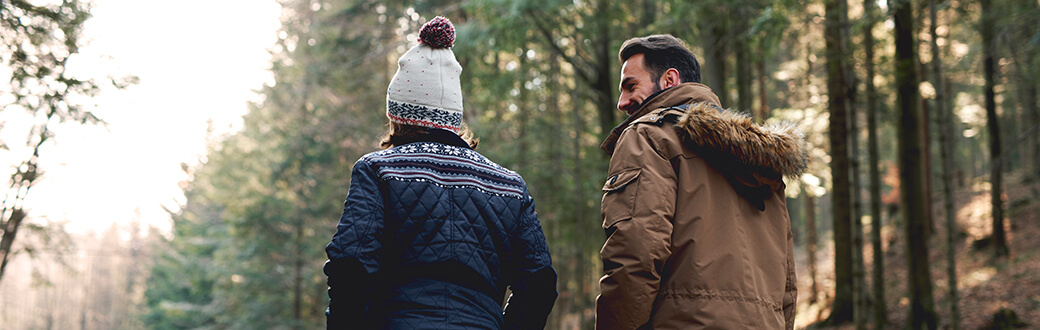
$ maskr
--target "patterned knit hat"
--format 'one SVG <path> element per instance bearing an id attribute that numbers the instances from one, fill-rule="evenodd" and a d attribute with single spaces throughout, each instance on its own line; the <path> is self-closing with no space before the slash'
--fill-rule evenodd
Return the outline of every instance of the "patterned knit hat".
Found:
<path id="1" fill-rule="evenodd" d="M 462 69 L 451 49 L 455 38 L 455 29 L 448 19 L 438 16 L 423 25 L 419 34 L 419 44 L 409 50 L 398 61 L 399 67 L 387 90 L 387 116 L 393 122 L 404 124 L 444 129 L 457 133 L 461 126 L 463 115 L 462 93 L 459 79 Z"/>

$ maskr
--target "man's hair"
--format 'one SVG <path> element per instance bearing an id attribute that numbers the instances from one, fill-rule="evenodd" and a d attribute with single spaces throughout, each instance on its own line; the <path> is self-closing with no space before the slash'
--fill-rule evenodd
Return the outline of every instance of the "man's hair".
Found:
<path id="1" fill-rule="evenodd" d="M 644 62 L 654 82 L 659 81 L 660 77 L 670 68 L 676 69 L 682 82 L 694 82 L 698 83 L 701 81 L 700 66 L 694 54 L 687 49 L 683 41 L 671 35 L 653 35 L 628 39 L 623 44 L 619 52 L 619 58 L 622 63 L 636 54 L 644 54 Z"/>

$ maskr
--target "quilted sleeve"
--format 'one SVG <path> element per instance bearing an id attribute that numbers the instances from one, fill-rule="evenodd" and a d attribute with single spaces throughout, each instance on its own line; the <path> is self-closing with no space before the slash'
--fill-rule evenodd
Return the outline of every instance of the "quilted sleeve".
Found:
<path id="1" fill-rule="evenodd" d="M 552 309 L 558 294 L 556 288 L 557 274 L 552 266 L 548 246 L 536 214 L 533 198 L 525 193 L 518 229 L 512 243 L 515 266 L 511 268 L 516 280 L 509 285 L 512 293 L 507 302 L 504 313 L 505 329 L 543 329 L 548 316 Z"/>
<path id="2" fill-rule="evenodd" d="M 328 278 L 328 292 L 330 300 L 326 313 L 328 329 L 349 328 L 349 324 L 356 324 L 361 320 L 369 303 L 371 276 L 379 270 L 378 252 L 381 247 L 380 239 L 384 229 L 384 211 L 383 200 L 378 177 L 367 162 L 359 160 L 352 170 L 351 183 L 344 206 L 344 210 L 337 227 L 337 231 L 332 240 L 326 247 L 326 252 L 329 259 L 323 269 Z"/>

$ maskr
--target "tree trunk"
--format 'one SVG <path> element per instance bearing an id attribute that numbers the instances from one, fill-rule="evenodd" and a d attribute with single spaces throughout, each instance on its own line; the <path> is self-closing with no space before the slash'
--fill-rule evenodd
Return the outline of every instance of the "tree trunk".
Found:
<path id="1" fill-rule="evenodd" d="M 996 112 L 995 93 L 994 89 L 995 81 L 994 13 L 992 7 L 992 0 L 981 0 L 982 14 L 980 25 L 983 44 L 983 60 L 985 84 L 984 88 L 987 123 L 989 133 L 990 159 L 991 203 L 993 219 L 992 224 L 992 235 L 995 257 L 1000 258 L 1008 256 L 1009 251 L 1003 223 L 1002 186 L 1002 170 L 1000 133 L 998 119 Z"/>
<path id="2" fill-rule="evenodd" d="M 868 21 L 864 35 L 864 44 L 866 56 L 865 66 L 867 73 L 865 84 L 867 103 L 867 113 L 870 187 L 871 201 L 871 240 L 873 255 L 872 285 L 873 309 L 873 322 L 875 329 L 884 329 L 887 322 L 887 315 L 884 288 L 884 264 L 881 237 L 882 220 L 879 163 L 879 150 L 877 134 L 877 95 L 873 79 L 874 75 L 874 40 L 872 32 L 876 19 L 876 3 L 868 0 L 864 2 L 864 15 Z"/>
<path id="3" fill-rule="evenodd" d="M 4 231 L 1 239 L 0 237 L 0 280 L 5 272 L 7 264 L 13 258 L 13 245 L 20 226 L 26 215 L 19 207 L 13 210 L 8 212 L 3 212 L 4 215 L 10 214 L 7 220 L 0 224 L 0 228 Z"/>
<path id="4" fill-rule="evenodd" d="M 737 109 L 742 112 L 753 112 L 752 105 L 753 104 L 751 71 L 752 65 L 750 57 L 750 47 L 746 33 L 749 27 L 748 26 L 746 15 L 747 9 L 742 6 L 738 6 L 731 14 L 733 18 L 731 21 L 736 22 L 732 34 L 731 39 L 733 43 L 735 56 L 735 65 L 738 99 Z M 762 119 L 754 116 L 756 120 Z"/>
<path id="5" fill-rule="evenodd" d="M 659 10 L 657 5 L 658 1 L 654 0 L 643 0 L 643 4 L 641 20 L 641 26 L 649 26 L 656 22 L 656 15 Z"/>
<path id="6" fill-rule="evenodd" d="M 816 303 L 819 293 L 817 281 L 817 267 L 816 256 L 818 241 L 816 226 L 816 211 L 814 203 L 814 197 L 810 195 L 803 188 L 803 193 L 805 200 L 805 210 L 804 210 L 806 222 L 807 244 L 807 250 L 811 284 L 810 289 L 811 294 L 809 299 L 811 304 Z"/>
<path id="7" fill-rule="evenodd" d="M 292 325 L 293 329 L 301 329 L 303 322 L 303 302 L 303 281 L 304 253 L 302 247 L 303 243 L 303 219 L 297 219 L 295 226 L 293 235 L 296 242 L 293 254 L 293 259 L 295 259 L 293 263 L 292 290 L 292 314 L 293 320 Z"/>
<path id="8" fill-rule="evenodd" d="M 921 123 L 920 112 L 916 109 L 918 104 L 918 86 L 915 67 L 916 57 L 916 45 L 913 38 L 913 13 L 911 2 L 896 0 L 889 2 L 894 11 L 896 52 L 895 53 L 895 74 L 897 89 L 897 101 L 901 122 L 899 129 L 898 151 L 900 167 L 900 190 L 905 220 L 909 276 L 910 312 L 907 321 L 910 329 L 936 329 L 937 324 L 932 293 L 927 241 L 925 237 L 925 205 L 923 198 L 923 172 L 920 155 L 922 151 L 919 131 Z"/>
<path id="9" fill-rule="evenodd" d="M 853 320 L 854 304 L 853 250 L 851 233 L 852 215 L 850 194 L 848 128 L 847 72 L 845 59 L 849 53 L 844 48 L 845 43 L 843 29 L 846 4 L 846 0 L 829 0 L 825 2 L 826 18 L 825 38 L 827 67 L 828 106 L 830 114 L 829 127 L 829 135 L 831 153 L 833 217 L 833 226 L 835 246 L 835 278 L 836 292 L 831 314 L 826 323 L 832 325 L 847 323 Z"/>
<path id="10" fill-rule="evenodd" d="M 582 251 L 585 243 L 593 237 L 603 237 L 599 235 L 591 235 L 586 228 L 595 228 L 589 219 L 593 216 L 587 209 L 586 202 L 586 190 L 579 184 L 574 186 L 575 206 L 574 215 L 578 225 L 574 231 L 578 239 L 578 248 L 571 252 L 574 259 L 574 271 L 570 273 L 572 278 L 562 280 L 566 284 L 570 279 L 574 284 L 573 296 L 575 294 L 573 310 L 582 319 L 587 305 L 585 295 L 586 270 L 586 265 L 595 262 L 586 258 Z M 582 99 L 576 90 L 571 96 L 573 104 L 572 117 L 573 128 L 575 133 L 572 143 L 573 159 L 573 174 L 577 182 L 582 182 L 585 175 L 585 167 L 582 156 L 582 147 L 581 138 L 584 134 L 585 129 L 584 125 L 585 117 L 581 113 Z"/>
<path id="11" fill-rule="evenodd" d="M 935 100 L 936 109 L 942 130 L 940 137 L 942 164 L 942 171 L 943 201 L 946 229 L 947 276 L 948 277 L 951 329 L 960 330 L 956 265 L 956 250 L 955 241 L 956 229 L 953 184 L 953 132 L 951 118 L 953 114 L 946 111 L 946 103 L 945 80 L 939 47 L 937 41 L 938 37 L 937 30 L 937 5 L 935 0 L 929 0 L 932 65 L 936 93 Z"/>
<path id="12" fill-rule="evenodd" d="M 528 163 L 528 158 L 530 154 L 530 145 L 528 135 L 528 131 L 530 124 L 530 111 L 528 103 L 529 93 L 525 85 L 528 80 L 527 69 L 528 71 L 527 55 L 528 47 L 525 45 L 520 48 L 520 55 L 518 60 L 517 77 L 517 82 L 518 94 L 516 102 L 516 114 L 518 119 L 517 136 L 516 140 L 517 146 L 516 150 L 518 153 L 516 158 L 517 164 L 517 172 L 522 174 L 527 173 Z"/>
<path id="13" fill-rule="evenodd" d="M 852 257 L 854 310 L 853 319 L 857 330 L 866 330 L 867 317 L 867 300 L 863 254 L 863 241 L 861 183 L 860 177 L 858 113 L 855 106 L 856 94 L 856 81 L 852 63 L 845 62 L 844 66 L 846 83 L 845 87 L 846 99 L 845 103 L 848 111 L 849 142 L 850 156 L 851 188 L 850 195 L 852 207 L 851 213 L 852 217 L 851 233 L 852 241 Z M 847 0 L 842 5 L 840 11 L 842 26 L 842 48 L 848 54 L 853 54 L 852 49 L 849 44 L 850 37 L 848 15 L 848 5 Z"/>
<path id="14" fill-rule="evenodd" d="M 1031 42 L 1034 35 L 1029 29 L 1022 29 L 1016 33 L 1012 33 L 1014 40 L 1006 43 L 1013 58 L 1018 79 L 1017 88 L 1019 95 L 1019 99 L 1025 119 L 1025 126 L 1028 130 L 1040 123 L 1040 111 L 1037 106 L 1037 88 L 1038 76 L 1037 58 L 1040 54 L 1040 48 Z M 1024 155 L 1028 177 L 1040 178 L 1040 144 L 1036 135 L 1026 139 L 1024 146 Z M 1023 1 L 1015 3 L 1022 6 L 1012 9 L 1018 12 L 1035 13 L 1040 11 L 1040 3 L 1033 1 Z"/>
<path id="15" fill-rule="evenodd" d="M 924 216 L 923 220 L 925 228 L 925 238 L 930 237 L 935 231 L 935 224 L 932 207 L 934 199 L 932 179 L 933 177 L 930 134 L 931 128 L 930 114 L 932 112 L 927 100 L 920 98 L 921 112 L 920 116 L 921 120 L 921 126 L 919 130 L 921 136 L 922 152 L 920 156 L 923 175 L 922 179 L 923 191 L 923 200 L 925 204 Z M 922 65 L 921 72 L 926 72 Z M 928 80 L 926 76 L 920 80 Z"/>
<path id="16" fill-rule="evenodd" d="M 612 13 L 611 2 L 604 0 L 593 3 L 594 14 L 588 18 L 594 26 L 589 28 L 590 35 L 583 35 L 593 41 L 592 51 L 586 56 L 573 56 L 556 44 L 558 39 L 553 29 L 545 19 L 546 13 L 535 9 L 526 10 L 525 16 L 532 22 L 536 31 L 541 37 L 541 44 L 546 46 L 570 64 L 579 81 L 589 89 L 599 121 L 599 137 L 601 141 L 606 138 L 616 123 L 617 110 L 613 93 L 618 87 L 612 83 L 615 55 L 611 52 L 612 38 L 611 30 L 612 26 L 610 19 Z M 609 156 L 605 153 L 599 153 L 604 160 Z"/>
<path id="17" fill-rule="evenodd" d="M 935 231 L 935 224 L 932 205 L 935 200 L 933 190 L 933 173 L 931 145 L 931 113 L 933 112 L 929 103 L 926 99 L 919 97 L 918 100 L 921 121 L 919 131 L 921 136 L 920 141 L 922 146 L 921 161 L 923 172 L 923 200 L 925 203 L 924 221 L 926 230 L 925 237 L 930 237 Z M 929 73 L 922 57 L 915 59 L 915 66 L 918 76 L 917 81 L 929 81 Z M 913 25 L 924 28 L 923 22 L 927 14 L 922 11 Z M 921 43 L 915 43 L 916 47 L 921 47 Z"/>
<path id="18" fill-rule="evenodd" d="M 768 103 L 768 97 L 767 78 L 768 74 L 765 67 L 766 55 L 764 50 L 765 48 L 765 41 L 762 41 L 755 63 L 758 72 L 757 79 L 758 85 L 759 105 L 757 109 L 757 120 L 763 120 L 770 117 L 770 109 Z"/>
<path id="19" fill-rule="evenodd" d="M 1025 117 L 1025 127 L 1030 128 L 1040 123 L 1040 117 L 1036 104 L 1036 97 L 1037 89 L 1028 72 L 1020 72 L 1019 87 L 1018 87 Z M 1024 144 L 1025 154 L 1024 162 L 1026 163 L 1027 175 L 1034 178 L 1040 178 L 1040 144 L 1035 136 L 1027 138 Z M 1026 62 L 1032 62 L 1034 58 L 1030 57 Z M 1032 67 L 1032 63 L 1027 63 L 1027 67 Z"/>
<path id="20" fill-rule="evenodd" d="M 714 19 L 719 13 L 709 13 L 705 12 L 705 16 L 701 21 L 701 30 L 705 36 L 702 39 L 705 54 L 701 69 L 707 73 L 705 81 L 708 86 L 717 94 L 724 108 L 730 107 L 729 94 L 726 87 L 727 67 L 725 57 L 727 51 L 726 24 L 725 20 L 720 20 Z"/>
<path id="21" fill-rule="evenodd" d="M 38 161 L 40 148 L 47 140 L 51 132 L 46 124 L 55 115 L 55 110 L 51 110 L 40 129 L 39 139 L 35 144 L 32 156 L 22 164 L 12 177 L 9 192 L 13 192 L 14 196 L 5 196 L 4 206 L 0 214 L 0 229 L 4 230 L 0 241 L 0 280 L 2 278 L 6 268 L 14 253 L 14 242 L 21 225 L 28 213 L 22 208 L 25 199 L 39 176 L 38 167 Z M 7 205 L 7 200 L 12 201 Z"/>
<path id="22" fill-rule="evenodd" d="M 596 33 L 597 40 L 594 44 L 595 60 L 595 75 L 596 79 L 592 87 L 596 93 L 595 104 L 599 112 L 600 126 L 600 141 L 604 140 L 617 123 L 616 118 L 618 111 L 616 107 L 616 100 L 613 96 L 613 92 L 619 87 L 611 82 L 614 75 L 613 59 L 617 56 L 610 50 L 611 40 L 611 25 L 607 19 L 610 12 L 610 1 L 603 0 L 596 2 L 597 17 L 602 20 L 598 23 L 598 29 Z M 604 159 L 608 158 L 607 153 L 600 153 Z"/>

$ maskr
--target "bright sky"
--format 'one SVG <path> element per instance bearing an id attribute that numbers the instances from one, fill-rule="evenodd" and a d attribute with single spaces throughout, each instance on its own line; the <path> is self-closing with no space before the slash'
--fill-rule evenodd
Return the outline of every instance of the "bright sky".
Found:
<path id="1" fill-rule="evenodd" d="M 248 102 L 257 98 L 255 91 L 271 79 L 268 49 L 276 42 L 281 8 L 275 0 L 189 0 L 177 1 L 93 0 L 95 6 L 84 33 L 87 40 L 75 67 L 96 77 L 137 75 L 141 83 L 124 90 L 107 89 L 91 103 L 93 113 L 109 123 L 108 127 L 96 126 L 61 125 L 56 131 L 56 139 L 41 152 L 40 163 L 46 175 L 30 193 L 26 203 L 31 216 L 66 222 L 68 231 L 103 230 L 113 223 L 126 223 L 135 218 L 166 230 L 171 225 L 163 206 L 176 211 L 184 199 L 179 183 L 186 179 L 180 164 L 196 165 L 205 153 L 208 119 L 220 133 L 238 128 Z"/>

